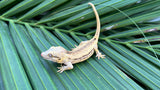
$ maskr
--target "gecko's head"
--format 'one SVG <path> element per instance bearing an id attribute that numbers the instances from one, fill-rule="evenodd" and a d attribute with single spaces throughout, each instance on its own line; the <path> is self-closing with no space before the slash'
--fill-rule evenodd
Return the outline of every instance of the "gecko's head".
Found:
<path id="1" fill-rule="evenodd" d="M 62 47 L 59 46 L 57 47 L 52 46 L 52 47 L 45 51 L 41 53 L 41 55 L 44 59 L 48 60 L 59 63 L 64 63 L 63 58 L 67 50 Z"/>

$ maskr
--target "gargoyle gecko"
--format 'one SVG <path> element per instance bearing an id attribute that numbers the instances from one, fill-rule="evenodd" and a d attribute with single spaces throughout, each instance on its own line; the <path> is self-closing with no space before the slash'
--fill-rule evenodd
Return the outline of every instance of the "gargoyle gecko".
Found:
<path id="1" fill-rule="evenodd" d="M 87 3 L 90 5 L 91 5 L 95 14 L 97 23 L 97 29 L 95 34 L 93 38 L 89 40 L 85 41 L 83 41 L 78 45 L 80 46 L 75 46 L 77 47 L 71 50 L 72 51 L 67 51 L 67 50 L 60 46 L 54 47 L 56 46 L 53 46 L 46 51 L 41 53 L 41 55 L 44 59 L 53 61 L 54 62 L 61 63 L 59 64 L 64 64 L 64 65 L 60 67 L 56 67 L 60 70 L 56 71 L 62 73 L 63 71 L 73 69 L 73 65 L 72 64 L 78 63 L 86 60 L 92 56 L 95 50 L 96 54 L 96 57 L 98 57 L 98 59 L 103 58 L 105 58 L 104 55 L 101 54 L 98 49 L 98 45 L 97 45 L 100 32 L 100 21 L 99 16 L 95 7 L 92 3 Z"/>

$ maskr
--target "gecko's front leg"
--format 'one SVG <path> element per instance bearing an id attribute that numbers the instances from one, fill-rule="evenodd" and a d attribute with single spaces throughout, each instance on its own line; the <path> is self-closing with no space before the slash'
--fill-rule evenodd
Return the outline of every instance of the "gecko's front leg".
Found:
<path id="1" fill-rule="evenodd" d="M 94 49 L 96 53 L 96 57 L 98 57 L 98 59 L 103 58 L 105 58 L 105 55 L 102 55 L 101 52 L 99 52 L 97 44 L 94 48 Z"/>
<path id="2" fill-rule="evenodd" d="M 71 62 L 67 62 L 63 64 L 66 64 L 60 67 L 56 67 L 60 70 L 56 71 L 62 73 L 63 71 L 73 69 L 73 66 Z"/>

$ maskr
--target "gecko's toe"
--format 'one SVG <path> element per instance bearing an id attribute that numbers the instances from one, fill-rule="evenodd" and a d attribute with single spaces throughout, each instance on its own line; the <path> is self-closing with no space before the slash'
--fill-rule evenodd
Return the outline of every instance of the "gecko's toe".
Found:
<path id="1" fill-rule="evenodd" d="M 78 47 L 76 44 L 75 47 Z"/>
<path id="2" fill-rule="evenodd" d="M 101 55 L 101 58 L 105 58 L 105 55 Z"/>
<path id="3" fill-rule="evenodd" d="M 60 73 L 61 73 L 61 70 L 56 71 Z"/>
<path id="4" fill-rule="evenodd" d="M 65 70 L 59 70 L 57 72 L 61 73 Z"/>

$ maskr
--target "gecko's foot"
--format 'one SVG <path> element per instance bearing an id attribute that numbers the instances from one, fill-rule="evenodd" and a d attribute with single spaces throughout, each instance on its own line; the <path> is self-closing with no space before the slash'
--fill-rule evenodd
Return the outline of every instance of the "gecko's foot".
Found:
<path id="1" fill-rule="evenodd" d="M 57 67 L 59 70 L 56 72 L 62 73 L 64 70 L 63 66 L 61 67 Z"/>
<path id="2" fill-rule="evenodd" d="M 105 55 L 103 55 L 99 52 L 100 53 L 97 53 L 96 57 L 98 57 L 98 59 L 103 58 L 105 58 Z"/>

